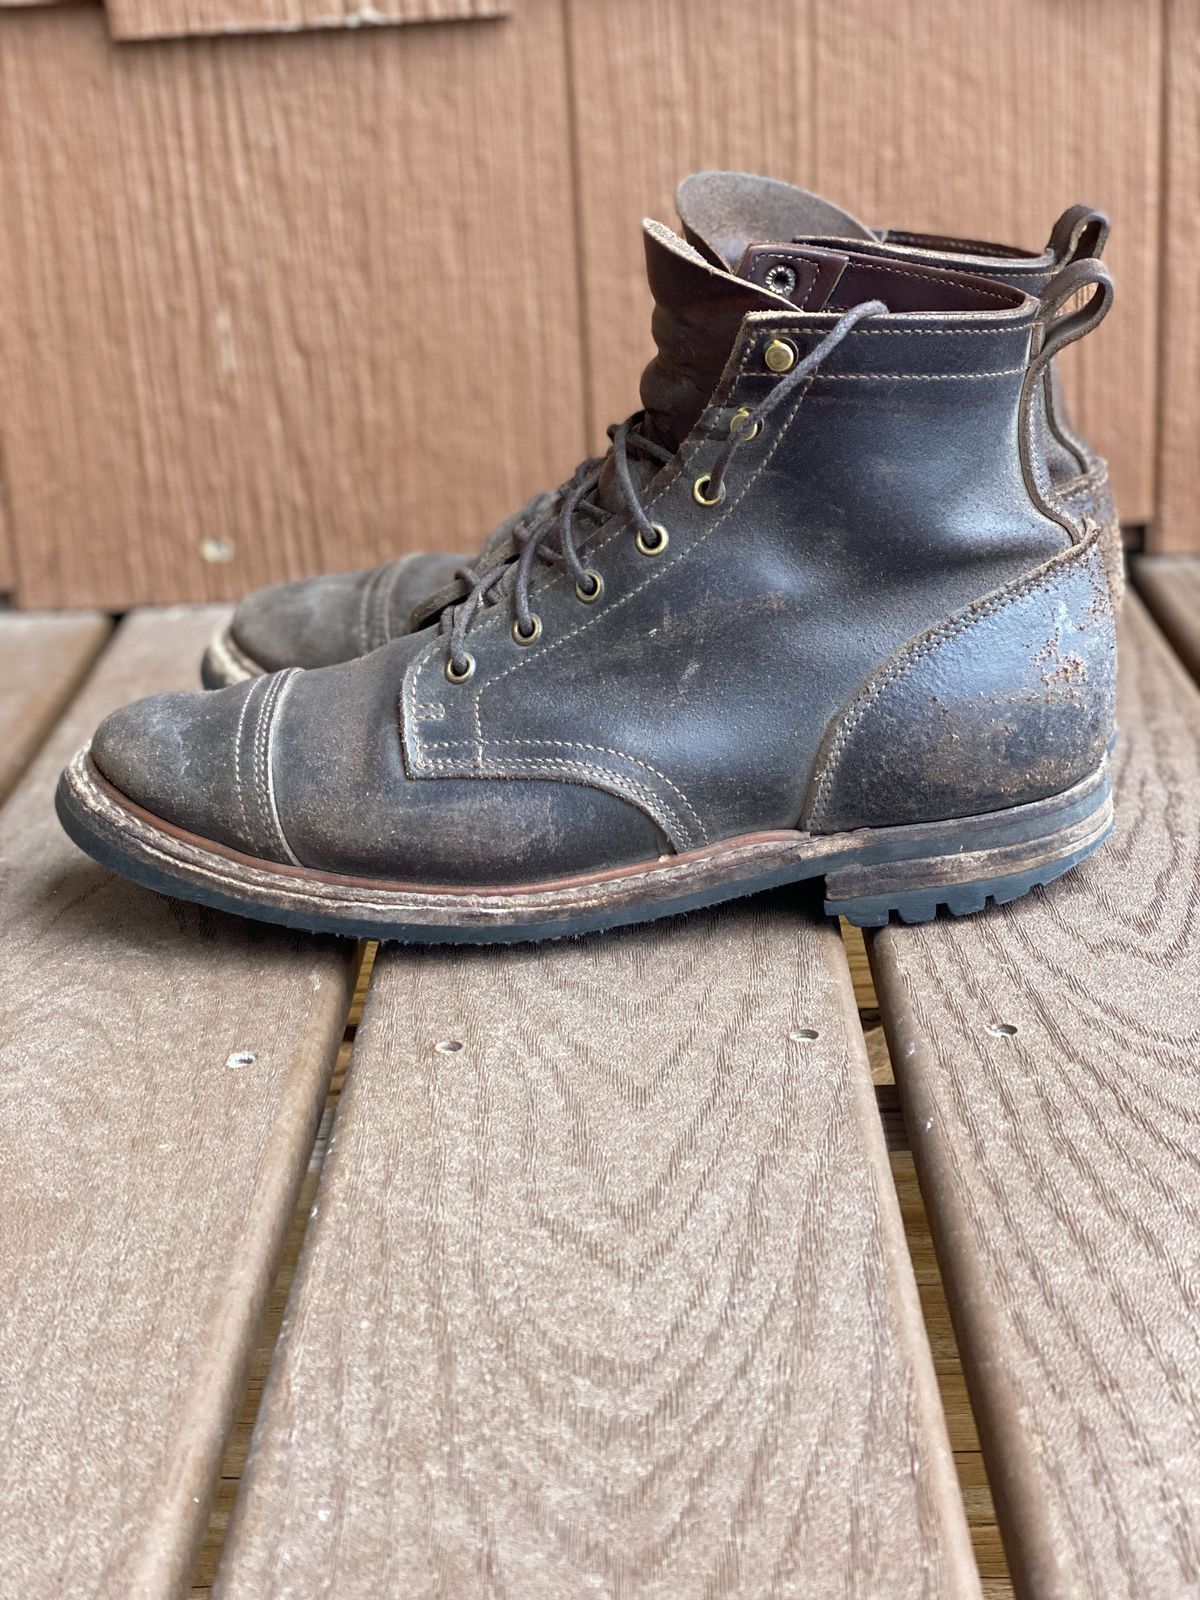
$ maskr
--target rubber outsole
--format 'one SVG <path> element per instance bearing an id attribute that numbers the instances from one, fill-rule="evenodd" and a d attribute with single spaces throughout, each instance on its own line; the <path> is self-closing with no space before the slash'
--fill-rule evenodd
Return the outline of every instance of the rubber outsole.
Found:
<path id="1" fill-rule="evenodd" d="M 843 917 L 853 925 L 862 928 L 878 928 L 889 925 L 893 915 L 902 923 L 910 925 L 930 922 L 943 910 L 956 918 L 984 911 L 990 905 L 1003 906 L 1056 880 L 1091 855 L 1112 833 L 1111 823 L 1097 839 L 1042 867 L 958 885 L 950 889 L 933 889 L 897 895 L 876 895 L 841 901 L 826 899 L 823 906 L 827 914 Z"/>
<path id="2" fill-rule="evenodd" d="M 56 797 L 57 813 L 71 839 L 101 864 L 144 887 L 246 917 L 306 931 L 408 943 L 499 943 L 561 938 L 657 919 L 824 877 L 824 909 L 859 926 L 881 927 L 895 914 L 903 922 L 927 922 L 942 909 L 961 916 L 1007 902 L 1060 876 L 1101 846 L 1113 826 L 1108 763 L 1061 795 L 1004 811 L 952 821 L 820 836 L 782 830 L 727 840 L 711 848 L 619 870 L 524 886 L 462 889 L 349 878 L 255 859 L 183 832 L 142 810 L 101 778 L 84 750 L 64 771 Z"/>

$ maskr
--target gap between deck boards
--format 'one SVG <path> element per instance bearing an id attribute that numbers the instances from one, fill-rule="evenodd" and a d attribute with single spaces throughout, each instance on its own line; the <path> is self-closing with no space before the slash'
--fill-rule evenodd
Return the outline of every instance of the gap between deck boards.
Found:
<path id="1" fill-rule="evenodd" d="M 842 933 L 896 1189 L 965 1508 L 985 1600 L 1014 1600 L 978 1436 L 903 1121 L 862 932 L 843 923 Z M 346 1030 L 305 1177 L 250 1364 L 246 1387 L 226 1442 L 206 1533 L 199 1550 L 190 1591 L 191 1600 L 209 1600 L 242 1478 L 261 1401 L 280 1337 L 288 1299 L 314 1206 L 338 1102 L 352 1064 L 354 1038 L 373 971 L 376 946 L 369 945 L 361 965 Z"/>

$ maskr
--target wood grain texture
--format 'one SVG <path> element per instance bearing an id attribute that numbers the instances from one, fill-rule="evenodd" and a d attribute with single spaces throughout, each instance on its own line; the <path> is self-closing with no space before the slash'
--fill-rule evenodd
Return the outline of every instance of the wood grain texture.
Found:
<path id="1" fill-rule="evenodd" d="M 1166 31 L 1163 182 L 1165 217 L 1162 270 L 1162 334 L 1158 397 L 1158 504 L 1156 517 L 1147 532 L 1147 548 L 1157 553 L 1200 551 L 1200 425 L 1197 374 L 1200 369 L 1200 291 L 1195 264 L 1200 253 L 1200 214 L 1195 201 L 1200 182 L 1200 0 L 1165 0 Z"/>
<path id="2" fill-rule="evenodd" d="M 87 686 L 0 815 L 5 916 L 0 951 L 0 1066 L 6 1091 L 0 1104 L 0 1277 L 7 1286 L 0 1313 L 0 1592 L 41 1600 L 73 1594 L 143 1600 L 175 1594 L 186 1584 L 225 1434 L 316 1125 L 351 993 L 353 947 L 269 930 L 179 904 L 124 884 L 85 859 L 59 830 L 51 800 L 59 766 L 108 709 L 140 690 L 189 684 L 213 615 L 171 612 L 127 621 Z M 255 1059 L 231 1067 L 236 1051 Z"/>
<path id="3" fill-rule="evenodd" d="M 9 793 L 103 647 L 112 627 L 108 617 L 82 613 L 67 616 L 0 614 L 0 802 Z"/>
<path id="4" fill-rule="evenodd" d="M 1050 890 L 967 921 L 882 930 L 872 941 L 875 978 L 1017 1592 L 1028 1600 L 1179 1600 L 1200 1594 L 1200 1325 L 1195 1285 L 1200 1277 L 1200 695 L 1133 595 L 1126 603 L 1118 710 L 1117 833 L 1098 856 Z"/>
<path id="5" fill-rule="evenodd" d="M 1133 570 L 1138 590 L 1177 654 L 1196 680 L 1200 682 L 1200 555 L 1194 556 L 1159 556 L 1141 557 L 1135 560 Z"/>
<path id="6" fill-rule="evenodd" d="M 1060 210 L 1080 199 L 1109 209 L 1115 221 L 1109 256 L 1118 284 L 1116 307 L 1103 329 L 1067 358 L 1064 369 L 1074 417 L 1109 460 L 1123 520 L 1143 521 L 1153 510 L 1161 29 L 1158 7 L 1147 0 L 1027 0 L 1005 7 L 1002 24 L 989 0 L 960 0 L 933 8 L 919 0 L 849 0 L 835 7 L 770 0 L 748 7 L 717 0 L 646 0 L 633 23 L 626 0 L 568 1 L 579 134 L 580 207 L 594 421 L 599 426 L 635 405 L 636 377 L 650 350 L 638 217 L 647 211 L 670 221 L 674 183 L 688 169 L 711 164 L 765 171 L 825 193 L 869 222 L 1042 247 Z M 1194 438 L 1199 421 L 1192 383 L 1181 406 Z"/>
<path id="7" fill-rule="evenodd" d="M 524 0 L 512 22 L 439 28 L 378 28 L 365 33 L 113 45 L 99 11 L 12 12 L 0 32 L 0 168 L 10 175 L 0 245 L 0 297 L 21 313 L 0 319 L 0 360 L 5 372 L 4 452 L 22 605 L 81 603 L 121 606 L 158 598 L 233 598 L 271 579 L 364 565 L 412 548 L 476 548 L 494 522 L 571 471 L 585 447 L 560 0 Z"/>
<path id="8" fill-rule="evenodd" d="M 371 27 L 401 24 L 493 19 L 511 14 L 511 5 L 488 0 L 366 0 L 105 0 L 112 36 L 122 39 L 147 39 L 235 33 L 292 32 L 310 29 Z"/>
<path id="9" fill-rule="evenodd" d="M 593 1593 L 674 1600 L 737 1595 L 977 1596 L 978 1587 L 837 930 L 771 901 L 645 929 L 537 948 L 380 955 L 216 1591 L 227 1600 L 297 1589 L 312 1595 L 513 1596 L 537 1600 Z"/>

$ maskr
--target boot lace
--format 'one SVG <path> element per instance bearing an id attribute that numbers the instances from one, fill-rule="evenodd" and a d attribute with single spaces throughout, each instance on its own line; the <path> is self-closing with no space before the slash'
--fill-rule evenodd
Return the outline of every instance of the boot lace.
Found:
<path id="1" fill-rule="evenodd" d="M 646 413 L 640 412 L 609 428 L 610 448 L 607 456 L 582 462 L 565 488 L 555 510 L 520 525 L 538 498 L 504 529 L 509 539 L 509 557 L 489 566 L 487 545 L 482 562 L 459 569 L 459 577 L 470 588 L 464 599 L 440 612 L 439 632 L 449 640 L 444 672 L 450 683 L 464 683 L 474 674 L 475 660 L 466 647 L 470 631 L 483 610 L 507 599 L 512 607 L 512 636 L 518 644 L 532 644 L 541 634 L 541 621 L 530 607 L 530 588 L 536 563 L 565 568 L 574 580 L 578 598 L 586 604 L 598 600 L 603 590 L 602 576 L 585 562 L 579 543 L 582 520 L 597 526 L 621 514 L 628 517 L 641 552 L 654 556 L 667 546 L 668 534 L 647 512 L 631 463 L 644 460 L 659 468 L 677 453 L 651 438 L 641 427 Z M 860 322 L 889 310 L 882 301 L 868 301 L 847 310 L 826 336 L 792 367 L 756 406 L 740 410 L 731 421 L 729 436 L 706 473 L 696 482 L 695 493 L 701 504 L 718 505 L 726 496 L 725 476 L 737 449 L 760 433 L 765 423 Z M 610 463 L 619 496 L 621 511 L 597 502 L 594 496 Z"/>

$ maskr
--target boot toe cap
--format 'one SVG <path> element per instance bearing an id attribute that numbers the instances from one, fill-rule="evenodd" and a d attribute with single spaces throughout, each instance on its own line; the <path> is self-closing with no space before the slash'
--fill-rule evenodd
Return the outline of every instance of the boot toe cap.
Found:
<path id="1" fill-rule="evenodd" d="M 325 576 L 277 585 L 252 593 L 236 607 L 229 631 L 240 651 L 267 673 L 289 666 L 314 667 L 338 663 L 371 648 L 363 639 L 362 615 L 364 594 L 373 574 L 364 572 Z"/>
<path id="2" fill-rule="evenodd" d="M 260 679 L 217 692 L 160 694 L 139 700 L 107 716 L 92 738 L 91 760 L 102 777 L 125 797 L 158 818 L 190 834 L 250 853 L 261 853 L 244 818 L 239 788 L 239 741 L 249 720 L 246 701 L 260 688 Z"/>
<path id="3" fill-rule="evenodd" d="M 252 593 L 236 609 L 229 631 L 239 650 L 268 673 L 292 666 L 308 668 L 336 665 L 363 655 L 408 632 L 413 609 L 448 584 L 464 558 L 448 554 L 420 554 L 371 570 L 325 576 L 278 585 Z"/>

